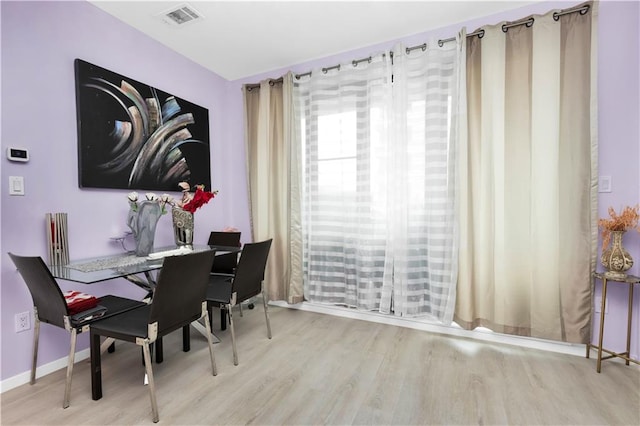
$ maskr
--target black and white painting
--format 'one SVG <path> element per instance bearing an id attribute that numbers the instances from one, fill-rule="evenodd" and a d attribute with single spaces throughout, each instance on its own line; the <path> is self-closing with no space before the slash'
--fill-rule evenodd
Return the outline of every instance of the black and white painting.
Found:
<path id="1" fill-rule="evenodd" d="M 211 182 L 208 110 L 171 94 L 76 58 L 75 62 L 79 165 L 79 186 L 87 188 L 109 188 L 166 191 L 179 191 L 178 183 L 185 181 L 192 185 L 203 184 L 210 189 Z"/>

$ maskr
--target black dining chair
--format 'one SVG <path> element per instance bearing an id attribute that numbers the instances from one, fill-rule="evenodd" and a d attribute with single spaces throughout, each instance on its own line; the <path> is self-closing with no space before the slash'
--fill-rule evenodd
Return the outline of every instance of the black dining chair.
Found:
<path id="1" fill-rule="evenodd" d="M 271 328 L 268 313 L 267 297 L 262 285 L 272 239 L 259 242 L 245 244 L 237 266 L 231 280 L 221 280 L 211 277 L 207 291 L 208 308 L 219 307 L 227 315 L 231 332 L 234 365 L 238 365 L 238 359 L 232 313 L 232 308 L 245 301 L 262 293 L 268 339 L 272 338 Z"/>
<path id="2" fill-rule="evenodd" d="M 222 231 L 211 231 L 208 241 L 208 245 L 213 246 L 219 246 L 240 247 L 241 232 L 237 231 L 230 232 Z M 217 255 L 214 261 L 211 272 L 213 274 L 224 274 L 231 275 L 234 273 L 238 260 L 237 253 L 225 254 Z"/>
<path id="3" fill-rule="evenodd" d="M 199 319 L 204 318 L 211 362 L 212 374 L 217 375 L 207 308 L 206 295 L 210 272 L 215 254 L 212 249 L 188 254 L 166 257 L 159 273 L 151 304 L 92 324 L 90 328 L 90 341 L 92 388 L 93 400 L 102 398 L 101 357 L 99 348 L 101 336 L 127 341 L 142 346 L 145 368 L 149 386 L 153 418 L 153 422 L 158 422 L 159 418 L 152 367 L 150 347 L 156 340 Z"/>
<path id="4" fill-rule="evenodd" d="M 21 256 L 8 253 L 17 268 L 28 288 L 33 301 L 34 311 L 34 333 L 32 361 L 30 384 L 35 384 L 37 364 L 38 348 L 41 322 L 68 330 L 71 335 L 63 403 L 63 408 L 67 408 L 70 403 L 70 396 L 72 376 L 75 357 L 77 334 L 89 330 L 89 325 L 94 322 L 133 309 L 146 305 L 144 302 L 133 300 L 112 295 L 103 296 L 98 299 L 98 307 L 76 313 L 72 315 L 62 292 L 55 279 L 40 256 Z"/>
<path id="5" fill-rule="evenodd" d="M 212 275 L 211 280 L 227 281 L 231 280 L 238 262 L 238 253 L 225 254 L 217 255 L 214 261 L 211 272 Z M 218 246 L 241 247 L 241 232 L 237 231 L 225 232 L 227 231 L 212 231 L 209 236 L 208 245 L 213 246 Z M 226 330 L 226 313 L 221 308 L 220 315 L 221 330 Z M 213 316 L 211 311 L 210 316 L 211 321 Z"/>

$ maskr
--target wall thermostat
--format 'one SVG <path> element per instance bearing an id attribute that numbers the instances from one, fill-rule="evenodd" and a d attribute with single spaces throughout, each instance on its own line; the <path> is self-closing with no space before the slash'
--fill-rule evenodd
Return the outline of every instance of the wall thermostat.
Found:
<path id="1" fill-rule="evenodd" d="M 9 147 L 8 149 L 7 147 L 7 158 L 11 161 L 24 162 L 28 162 L 29 160 L 29 154 L 27 149 L 17 148 L 13 148 Z"/>

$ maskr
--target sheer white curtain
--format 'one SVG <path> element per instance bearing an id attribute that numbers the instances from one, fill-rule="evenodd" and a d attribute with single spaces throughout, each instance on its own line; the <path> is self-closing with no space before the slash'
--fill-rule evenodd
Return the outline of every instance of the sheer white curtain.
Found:
<path id="1" fill-rule="evenodd" d="M 456 181 L 456 157 L 458 133 L 459 109 L 467 107 L 458 95 L 465 92 L 460 85 L 464 80 L 465 36 L 463 31 L 454 41 L 439 46 L 436 40 L 429 41 L 427 49 L 408 50 L 402 44 L 393 50 L 393 139 L 388 148 L 388 183 L 387 188 L 388 232 L 382 305 L 380 311 L 406 316 L 430 315 L 447 324 L 451 323 L 455 304 L 458 245 L 455 213 Z"/>
<path id="2" fill-rule="evenodd" d="M 437 41 L 425 52 L 406 52 L 402 45 L 394 51 L 393 66 L 388 54 L 375 56 L 369 61 L 341 65 L 339 69 L 315 70 L 294 85 L 296 121 L 301 126 L 296 133 L 303 147 L 304 177 L 302 205 L 303 222 L 305 298 L 313 302 L 338 304 L 403 316 L 428 316 L 449 324 L 453 316 L 457 263 L 455 212 L 455 163 L 458 115 L 460 83 L 465 55 L 460 37 L 456 41 L 437 48 Z"/>
<path id="3" fill-rule="evenodd" d="M 356 65 L 349 63 L 330 70 L 313 70 L 311 77 L 302 77 L 294 86 L 294 99 L 304 166 L 303 174 L 302 223 L 305 298 L 309 301 L 345 305 L 367 310 L 375 310 L 379 308 L 385 257 L 386 227 L 386 193 L 385 188 L 387 168 L 386 150 L 389 117 L 391 73 L 389 55 L 378 55 Z"/>
<path id="4" fill-rule="evenodd" d="M 590 337 L 591 285 L 590 273 L 595 268 L 597 185 L 597 158 L 595 48 L 596 31 L 591 25 L 597 13 L 593 9 L 585 15 L 573 12 L 554 19 L 553 12 L 534 18 L 533 26 L 520 25 L 503 30 L 502 25 L 486 27 L 484 38 L 470 37 L 467 47 L 467 81 L 469 129 L 468 145 L 461 152 L 460 270 L 457 297 L 456 322 L 466 328 L 484 326 L 498 332 L 586 344 Z"/>

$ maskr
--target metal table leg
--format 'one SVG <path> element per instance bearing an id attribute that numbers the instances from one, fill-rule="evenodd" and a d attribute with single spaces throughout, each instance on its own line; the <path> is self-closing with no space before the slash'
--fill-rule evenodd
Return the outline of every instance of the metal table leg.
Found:
<path id="1" fill-rule="evenodd" d="M 602 354 L 604 325 L 605 315 L 606 296 L 607 288 L 607 279 L 603 277 L 602 281 L 603 285 L 602 286 L 602 290 L 601 313 L 600 317 L 599 340 L 598 350 L 597 367 L 597 372 L 600 373 L 601 371 Z"/>

